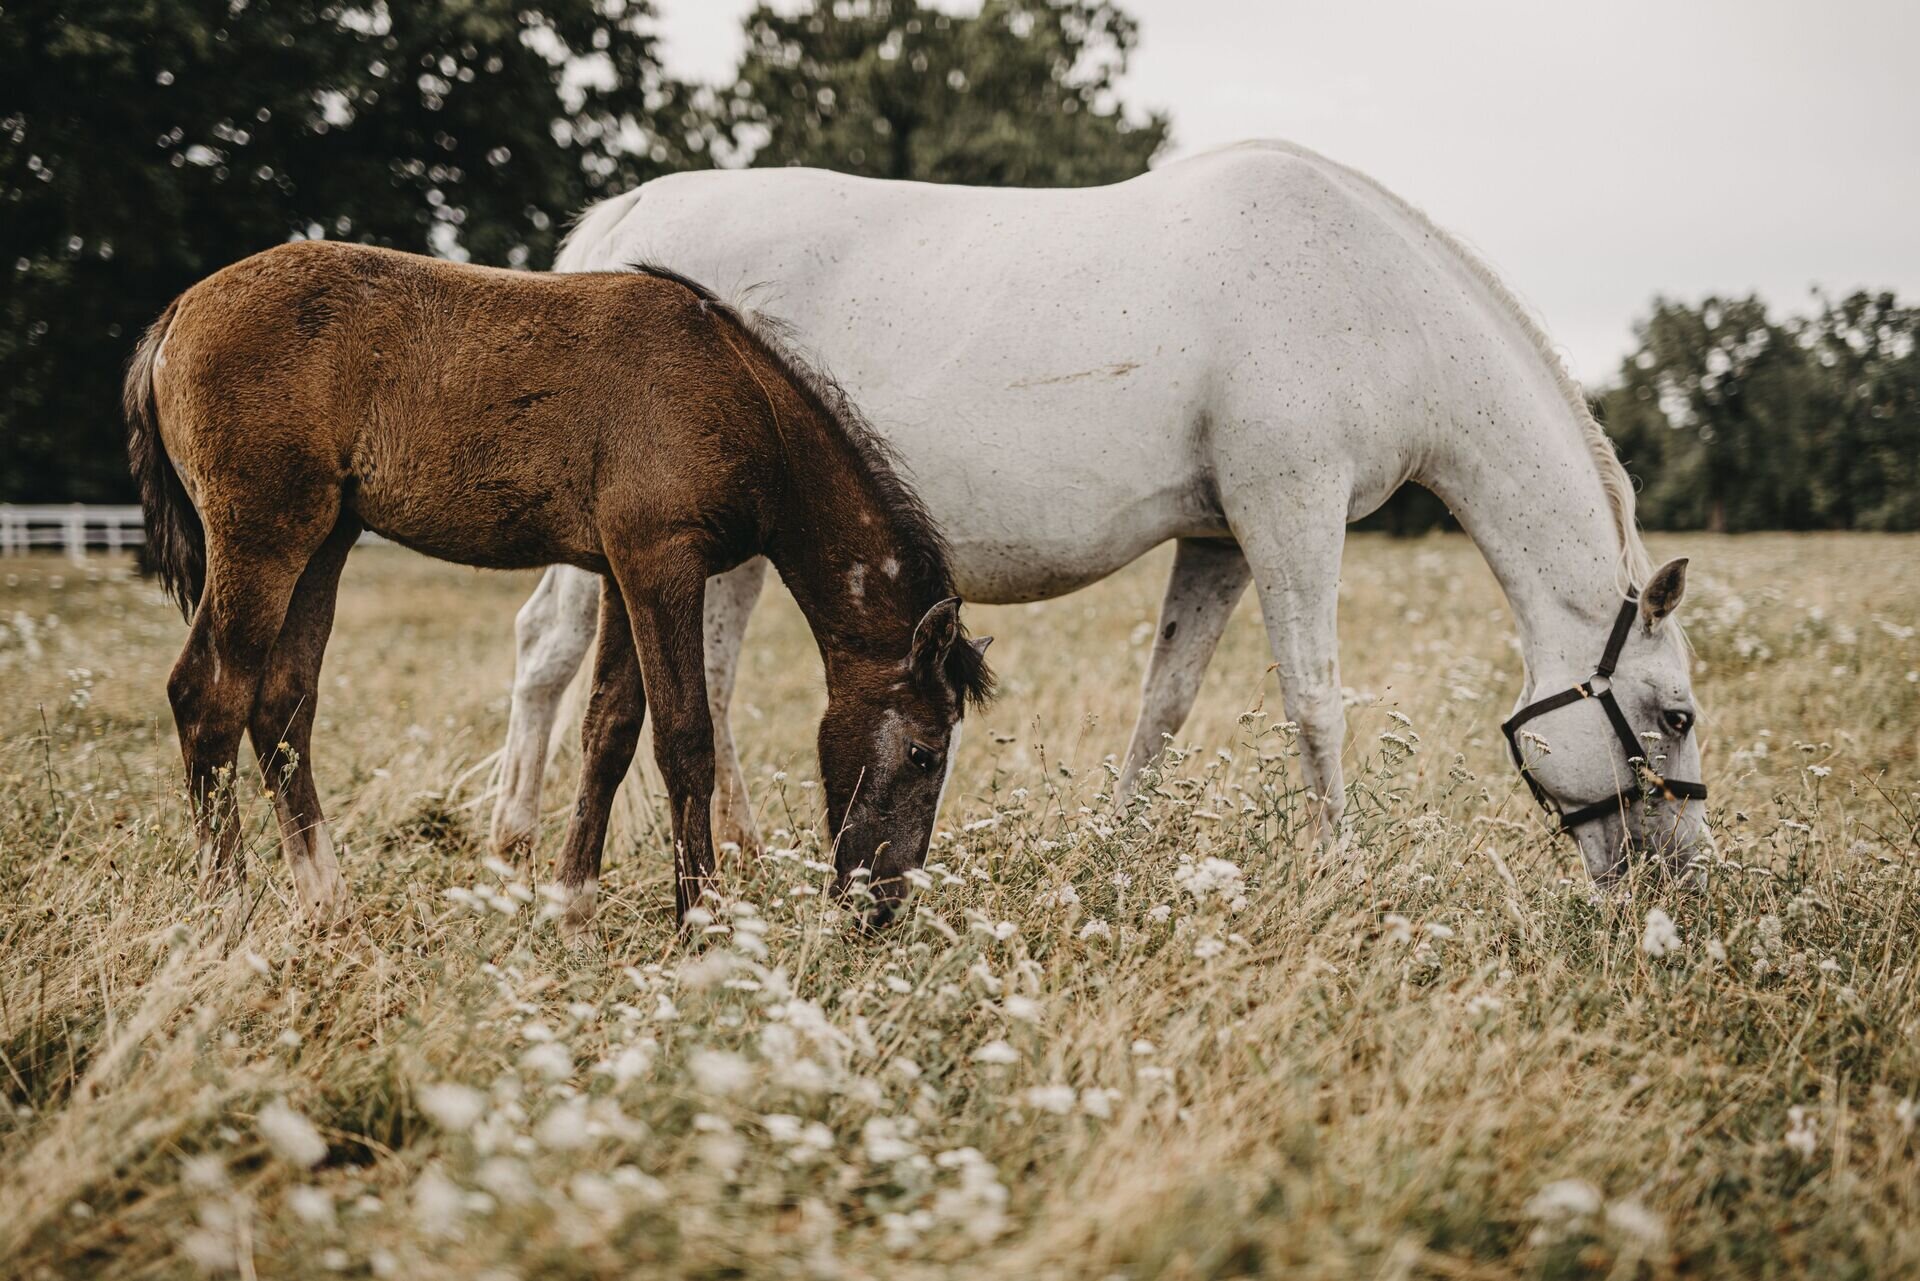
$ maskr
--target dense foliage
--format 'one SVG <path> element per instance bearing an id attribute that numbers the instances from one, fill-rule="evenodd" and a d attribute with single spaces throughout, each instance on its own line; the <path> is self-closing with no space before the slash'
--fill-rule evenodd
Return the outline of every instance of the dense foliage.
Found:
<path id="1" fill-rule="evenodd" d="M 0 114 L 0 217 L 9 258 L 0 306 L 0 500 L 117 500 L 129 495 L 117 407 L 119 371 L 138 332 L 183 288 L 227 263 L 294 236 L 335 236 L 505 265 L 547 266 L 566 218 L 595 197 L 722 154 L 730 161 L 831 164 L 868 172 L 955 182 L 1057 184 L 1107 181 L 1142 172 L 1167 129 L 1160 117 L 1135 124 L 1120 110 L 1111 85 L 1134 41 L 1132 23 L 1109 3 L 993 2 L 976 18 L 953 18 L 908 2 L 749 18 L 750 48 L 733 89 L 695 92 L 661 73 L 646 0 L 360 0 L 92 0 L 0 5 L 0 74 L 9 90 Z"/>
<path id="2" fill-rule="evenodd" d="M 1817 314 L 1775 321 L 1758 298 L 1708 299 L 1694 307 L 1661 299 L 1638 329 L 1639 349 L 1622 364 L 1618 385 L 1600 397 L 1599 409 L 1630 471 L 1642 480 L 1641 513 L 1645 523 L 1659 528 L 1731 531 L 1766 529 L 1920 530 L 1920 309 L 1903 306 L 1890 294 L 1861 293 L 1837 301 L 1821 298 Z"/>

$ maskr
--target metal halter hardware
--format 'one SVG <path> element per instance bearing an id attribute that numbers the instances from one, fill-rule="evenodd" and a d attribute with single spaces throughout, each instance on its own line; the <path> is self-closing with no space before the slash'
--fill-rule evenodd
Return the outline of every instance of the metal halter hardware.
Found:
<path id="1" fill-rule="evenodd" d="M 1639 608 L 1638 592 L 1627 593 L 1601 659 L 1592 676 L 1576 686 L 1524 706 L 1502 725 L 1516 765 L 1537 801 L 1547 813 L 1558 817 L 1562 834 L 1615 812 L 1644 798 L 1651 790 L 1667 800 L 1707 798 L 1705 784 L 1663 778 L 1651 770 L 1644 747 L 1640 744 L 1613 694 L 1611 678 Z M 1612 799 L 1599 801 L 1569 812 L 1545 791 L 1526 763 L 1519 744 L 1517 729 L 1530 719 L 1589 698 L 1598 700 L 1625 752 L 1629 769 L 1637 781 L 1631 788 L 1622 790 Z"/>

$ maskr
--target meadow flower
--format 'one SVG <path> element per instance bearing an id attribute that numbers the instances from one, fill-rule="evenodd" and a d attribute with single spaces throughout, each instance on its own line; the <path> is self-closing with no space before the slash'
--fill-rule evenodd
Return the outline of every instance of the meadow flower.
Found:
<path id="1" fill-rule="evenodd" d="M 428 1165 L 415 1181 L 412 1193 L 412 1212 L 414 1224 L 429 1237 L 452 1237 L 458 1230 L 458 1222 L 466 1207 L 466 1200 L 459 1187 L 435 1165 Z"/>
<path id="2" fill-rule="evenodd" d="M 181 1163 L 181 1176 L 184 1186 L 193 1191 L 204 1193 L 224 1192 L 228 1186 L 228 1176 L 225 1161 L 217 1155 L 210 1153 L 201 1153 L 183 1159 Z"/>
<path id="3" fill-rule="evenodd" d="M 1656 907 L 1649 910 L 1646 916 L 1641 948 L 1650 957 L 1658 959 L 1679 951 L 1682 945 L 1679 933 L 1672 919 L 1663 909 Z"/>
<path id="4" fill-rule="evenodd" d="M 1109 938 L 1112 934 L 1111 927 L 1104 919 L 1094 918 L 1086 922 L 1081 929 L 1078 936 L 1082 941 L 1098 938 Z"/>
<path id="5" fill-rule="evenodd" d="M 1079 1099 L 1081 1110 L 1087 1115 L 1104 1120 L 1111 1117 L 1113 1105 L 1121 1096 L 1118 1090 L 1107 1088 L 1089 1087 L 1080 1091 Z"/>
<path id="6" fill-rule="evenodd" d="M 724 1050 L 699 1050 L 689 1056 L 688 1067 L 697 1085 L 706 1092 L 723 1096 L 737 1093 L 749 1084 L 753 1075 L 752 1066 L 740 1055 Z"/>
<path id="7" fill-rule="evenodd" d="M 1806 1108 L 1796 1104 L 1788 1109 L 1789 1127 L 1784 1141 L 1786 1146 L 1802 1160 L 1811 1159 L 1817 1149 L 1818 1139 L 1814 1126 Z"/>
<path id="8" fill-rule="evenodd" d="M 912 1119 L 879 1116 L 867 1119 L 862 1129 L 862 1147 L 867 1160 L 875 1165 L 889 1165 L 918 1156 L 919 1148 L 909 1140 L 916 1127 Z"/>
<path id="9" fill-rule="evenodd" d="M 1664 1243 L 1666 1236 L 1666 1225 L 1660 1217 L 1637 1200 L 1628 1199 L 1609 1203 L 1605 1213 L 1605 1224 L 1615 1233 L 1630 1240 L 1644 1250 L 1656 1249 Z"/>
<path id="10" fill-rule="evenodd" d="M 329 1229 L 335 1223 L 335 1209 L 332 1194 L 323 1188 L 310 1185 L 296 1185 L 288 1190 L 286 1200 L 289 1210 L 298 1218 L 310 1226 Z"/>
<path id="11" fill-rule="evenodd" d="M 1009 1043 L 1003 1039 L 993 1039 L 982 1044 L 972 1052 L 971 1057 L 976 1062 L 997 1066 L 1013 1064 L 1019 1060 L 1019 1055 Z"/>
<path id="12" fill-rule="evenodd" d="M 1067 1115 L 1073 1110 L 1077 1096 L 1074 1088 L 1067 1085 L 1051 1085 L 1028 1088 L 1023 1095 L 1026 1104 L 1033 1109 L 1058 1115 Z"/>
<path id="13" fill-rule="evenodd" d="M 1037 1023 L 1042 1016 L 1043 1008 L 1039 1002 L 1029 997 L 1015 994 L 1006 996 L 1002 1003 L 1002 1009 L 1007 1018 L 1026 1023 Z"/>
<path id="14" fill-rule="evenodd" d="M 1172 909 L 1170 905 L 1163 903 L 1154 905 L 1147 913 L 1148 919 L 1156 924 L 1164 924 L 1171 915 Z"/>
<path id="15" fill-rule="evenodd" d="M 1431 939 L 1442 941 L 1451 940 L 1455 935 L 1455 931 L 1449 926 L 1436 922 L 1429 922 L 1423 925 L 1423 932 Z"/>
<path id="16" fill-rule="evenodd" d="M 1407 917 L 1398 913 L 1387 913 L 1383 919 L 1383 924 L 1387 927 L 1385 937 L 1388 942 L 1399 944 L 1410 942 L 1412 937 L 1411 923 Z"/>
<path id="17" fill-rule="evenodd" d="M 1226 944 L 1218 938 L 1207 937 L 1200 940 L 1195 944 L 1193 951 L 1194 957 L 1201 960 L 1209 960 L 1223 953 L 1226 949 Z"/>
<path id="18" fill-rule="evenodd" d="M 1134 1056 L 1141 1057 L 1151 1056 L 1157 1053 L 1157 1047 L 1152 1041 L 1145 1039 L 1137 1039 L 1132 1042 L 1131 1052 Z"/>
<path id="19" fill-rule="evenodd" d="M 270 1147 L 283 1159 L 301 1168 L 310 1168 L 320 1162 L 327 1154 L 327 1144 L 310 1121 L 281 1100 L 275 1100 L 262 1107 L 256 1119 L 257 1128 Z"/>
<path id="20" fill-rule="evenodd" d="M 468 1086 L 450 1082 L 430 1084 L 416 1091 L 415 1099 L 422 1112 L 440 1128 L 452 1133 L 465 1133 L 478 1121 L 485 1108 L 486 1098 L 480 1091 Z"/>
<path id="21" fill-rule="evenodd" d="M 1241 896 L 1244 888 L 1241 869 L 1232 862 L 1214 857 L 1208 857 L 1196 863 L 1184 857 L 1173 873 L 1175 883 L 1197 900 L 1204 901 L 1212 896 L 1228 903 Z"/>
<path id="22" fill-rule="evenodd" d="M 523 1070 L 545 1078 L 550 1081 L 560 1081 L 571 1075 L 574 1066 L 571 1052 L 564 1043 L 557 1041 L 545 1041 L 534 1045 L 520 1056 L 519 1065 Z"/>
<path id="23" fill-rule="evenodd" d="M 1604 1199 L 1598 1188 L 1585 1180 L 1565 1179 L 1546 1184 L 1523 1206 L 1523 1213 L 1538 1224 L 1532 1239 L 1537 1244 L 1550 1243 L 1568 1230 L 1578 1228 L 1601 1211 Z"/>
<path id="24" fill-rule="evenodd" d="M 1009 1194 L 998 1178 L 997 1169 L 974 1148 L 964 1148 L 940 1153 L 935 1164 L 958 1175 L 958 1186 L 943 1189 L 936 1194 L 932 1212 L 936 1218 L 956 1225 L 978 1245 L 988 1244 L 1004 1232 L 1007 1225 L 1005 1208 Z"/>
<path id="25" fill-rule="evenodd" d="M 501 1202 L 507 1204 L 520 1204 L 533 1200 L 538 1192 L 522 1161 L 511 1156 L 492 1156 L 483 1161 L 475 1172 L 475 1182 Z"/>
<path id="26" fill-rule="evenodd" d="M 563 1101 L 549 1112 L 534 1130 L 533 1137 L 540 1146 L 551 1151 L 571 1151 L 586 1147 L 591 1141 L 587 1099 L 577 1097 Z"/>

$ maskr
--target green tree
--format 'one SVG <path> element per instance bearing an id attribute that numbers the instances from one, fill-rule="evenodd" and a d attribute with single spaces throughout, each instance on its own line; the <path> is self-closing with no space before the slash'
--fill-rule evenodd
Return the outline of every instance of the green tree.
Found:
<path id="1" fill-rule="evenodd" d="M 41 0 L 0 5 L 0 222 L 9 261 L 0 265 L 0 498 L 115 499 L 128 493 L 117 408 L 119 371 L 137 333 L 177 292 L 224 264 L 295 236 L 332 236 L 534 268 L 549 262 L 562 221 L 589 199 L 687 164 L 703 123 L 656 65 L 648 4 L 610 0 L 132 0 Z"/>
<path id="2" fill-rule="evenodd" d="M 1901 307 L 1892 294 L 1858 292 L 1838 302 L 1823 299 L 1820 314 L 1796 326 L 1796 338 L 1817 372 L 1807 409 L 1806 477 L 1809 501 L 1826 527 L 1883 530 L 1920 530 L 1920 309 Z"/>
<path id="3" fill-rule="evenodd" d="M 1630 470 L 1643 479 L 1643 517 L 1653 526 L 1721 531 L 1813 527 L 1820 523 L 1807 495 L 1802 425 L 1808 413 L 1812 387 L 1808 361 L 1791 328 L 1774 324 L 1757 297 L 1733 299 L 1709 298 L 1696 307 L 1657 298 L 1652 315 L 1636 327 L 1639 348 L 1622 363 L 1620 385 L 1602 397 L 1603 416 Z"/>
<path id="4" fill-rule="evenodd" d="M 1137 39 L 1134 23 L 1117 5 L 1099 0 L 987 0 L 977 17 L 952 16 L 910 0 L 857 0 L 786 15 L 762 4 L 747 17 L 748 47 L 734 86 L 723 99 L 721 117 L 732 146 L 751 153 L 755 165 L 814 165 L 867 176 L 984 185 L 1065 186 L 1111 183 L 1140 173 L 1167 137 L 1168 121 L 1162 113 L 1135 119 L 1122 106 L 1114 88 Z"/>

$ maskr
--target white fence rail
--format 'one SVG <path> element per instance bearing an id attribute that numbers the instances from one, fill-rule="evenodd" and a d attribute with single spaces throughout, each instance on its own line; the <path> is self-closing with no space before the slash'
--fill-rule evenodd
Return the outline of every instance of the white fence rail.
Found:
<path id="1" fill-rule="evenodd" d="M 91 548 L 115 552 L 137 548 L 145 540 L 141 509 L 137 506 L 107 506 L 78 504 L 27 506 L 0 504 L 0 556 L 21 555 L 40 548 L 60 548 L 71 560 L 82 561 Z"/>
<path id="2" fill-rule="evenodd" d="M 144 543 L 144 525 L 141 508 L 135 505 L 75 505 L 24 505 L 0 504 L 0 556 L 24 555 L 37 549 L 59 548 L 71 561 L 83 561 L 91 550 L 117 552 L 134 550 Z M 384 542 L 378 535 L 367 532 L 358 540 L 363 544 Z"/>

